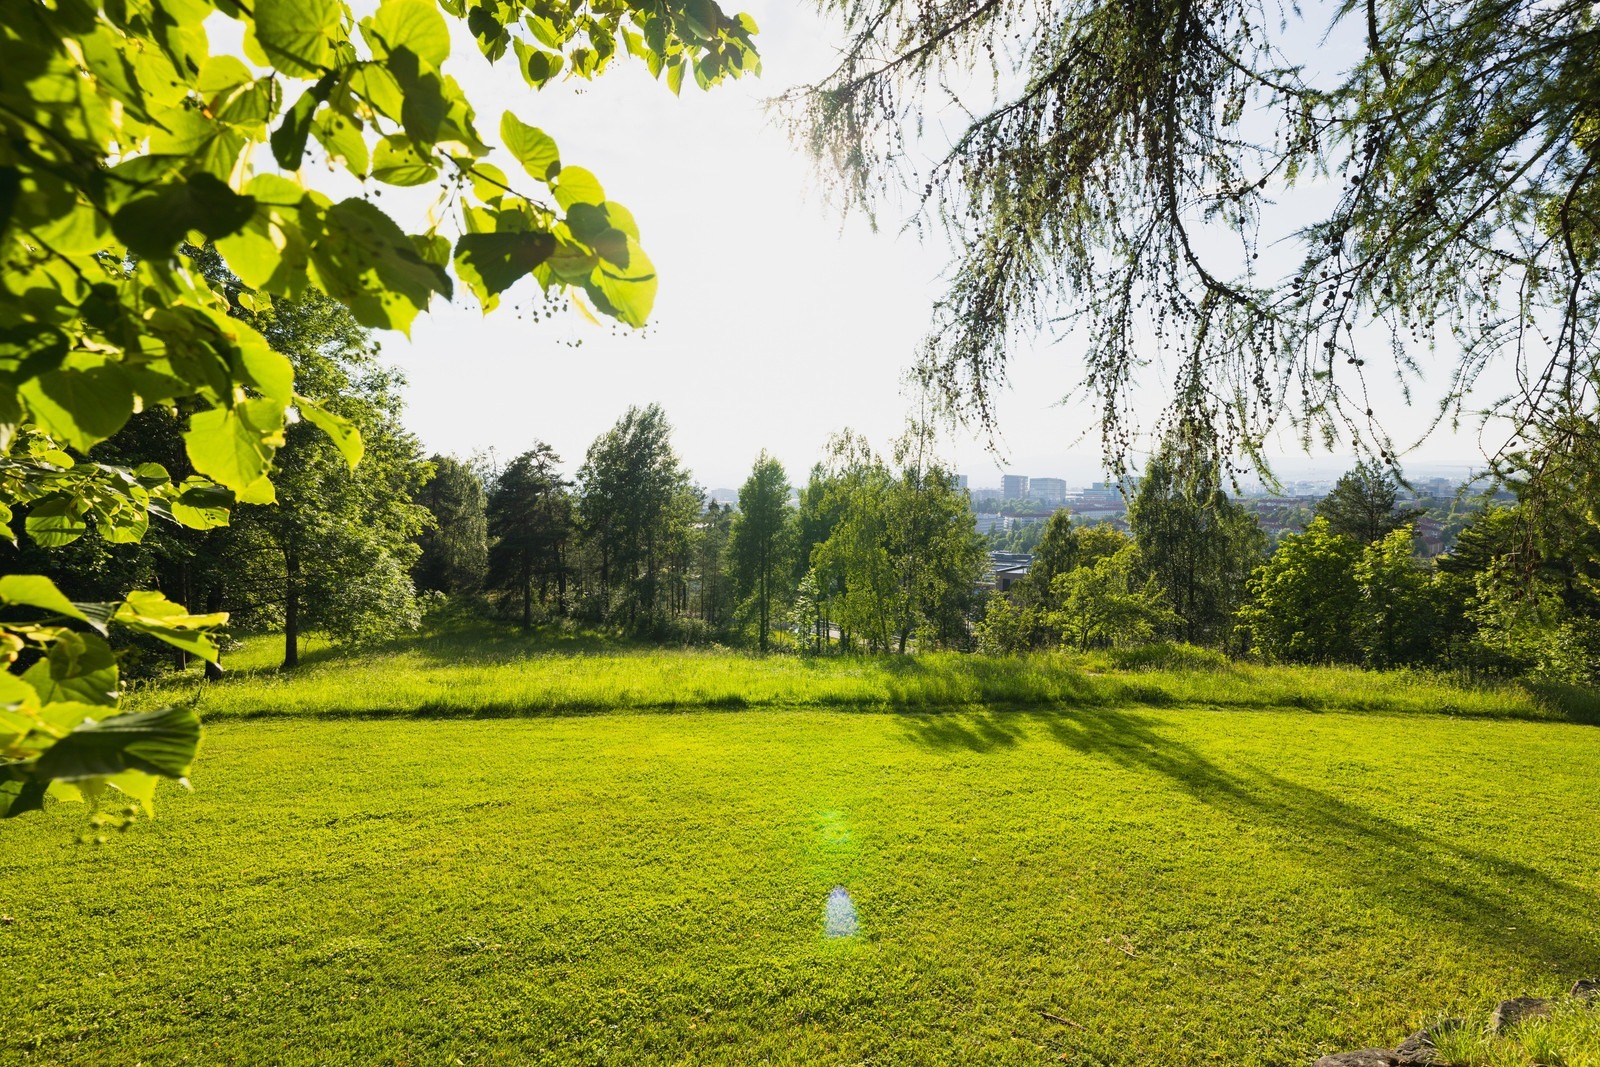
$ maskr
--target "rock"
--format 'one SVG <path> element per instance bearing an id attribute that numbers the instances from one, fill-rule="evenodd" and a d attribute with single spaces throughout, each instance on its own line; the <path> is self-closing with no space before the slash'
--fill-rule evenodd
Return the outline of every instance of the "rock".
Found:
<path id="1" fill-rule="evenodd" d="M 1366 1049 L 1349 1052 L 1326 1055 L 1314 1061 L 1313 1067 L 1391 1067 L 1397 1062 L 1392 1051 L 1385 1049 Z"/>
<path id="2" fill-rule="evenodd" d="M 1465 1027 L 1466 1023 L 1464 1019 L 1455 1018 L 1443 1020 L 1413 1034 L 1394 1049 L 1395 1063 L 1403 1065 L 1429 1065 L 1435 1062 L 1434 1050 L 1437 1036 Z"/>
<path id="3" fill-rule="evenodd" d="M 1600 999 L 1600 979 L 1579 979 L 1573 985 L 1570 991 L 1571 996 L 1580 1000 L 1592 1002 Z"/>
<path id="4" fill-rule="evenodd" d="M 1548 1016 L 1550 1012 L 1549 1002 L 1543 998 L 1531 997 L 1520 997 L 1499 1001 L 1491 1018 L 1491 1030 L 1497 1034 L 1530 1017 Z"/>

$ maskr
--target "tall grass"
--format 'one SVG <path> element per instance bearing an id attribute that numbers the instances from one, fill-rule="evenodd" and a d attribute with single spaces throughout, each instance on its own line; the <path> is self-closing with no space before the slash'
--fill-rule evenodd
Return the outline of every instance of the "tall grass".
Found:
<path id="1" fill-rule="evenodd" d="M 633 644 L 592 634 L 551 631 L 527 634 L 483 623 L 440 629 L 366 653 L 342 653 L 325 647 L 308 650 L 298 671 L 276 670 L 277 638 L 249 638 L 229 659 L 230 677 L 207 685 L 193 671 L 135 693 L 135 707 L 194 700 L 205 715 L 216 717 L 335 716 L 497 717 L 591 713 L 616 710 L 726 710 L 769 707 L 862 710 L 1008 709 L 1059 706 L 1114 707 L 1118 706 L 1280 709 L 1538 719 L 1566 719 L 1571 705 L 1514 685 L 1468 683 L 1422 672 L 1373 673 L 1345 667 L 1274 667 L 1234 663 L 1214 653 L 1185 646 L 1162 646 L 1130 653 L 993 657 L 946 653 L 894 657 L 762 655 L 715 648 L 664 648 Z"/>

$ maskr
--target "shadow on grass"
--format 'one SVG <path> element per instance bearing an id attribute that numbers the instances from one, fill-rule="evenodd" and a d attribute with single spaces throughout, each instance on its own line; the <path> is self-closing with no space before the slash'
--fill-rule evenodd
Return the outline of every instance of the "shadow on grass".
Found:
<path id="1" fill-rule="evenodd" d="M 1191 746 L 1164 736 L 1143 716 L 1110 709 L 1082 709 L 1074 712 L 924 716 L 909 719 L 912 740 L 933 749 L 961 748 L 981 753 L 1015 745 L 1037 727 L 1059 744 L 1079 753 L 1163 779 L 1185 790 L 1198 801 L 1273 832 L 1275 839 L 1328 882 L 1356 888 L 1387 907 L 1468 937 L 1481 946 L 1532 957 L 1566 974 L 1588 974 L 1600 969 L 1600 945 L 1595 938 L 1600 899 L 1524 863 L 1395 822 L 1336 794 L 1257 769 L 1226 770 Z"/>

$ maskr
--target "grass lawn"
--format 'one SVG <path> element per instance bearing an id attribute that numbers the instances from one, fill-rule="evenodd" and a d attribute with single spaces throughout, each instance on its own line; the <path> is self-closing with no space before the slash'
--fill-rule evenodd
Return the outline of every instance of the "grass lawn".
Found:
<path id="1" fill-rule="evenodd" d="M 83 810 L 63 804 L 0 829 L 0 1064 L 1006 1063 L 1298 1065 L 1325 1051 L 1389 1044 L 1444 1014 L 1479 1014 L 1500 996 L 1553 993 L 1600 971 L 1600 730 L 1483 705 L 1476 719 L 1413 710 L 1427 686 L 1363 677 L 1372 705 L 1361 714 L 1328 709 L 1329 675 L 1308 671 L 1305 688 L 1323 710 L 1248 704 L 1249 673 L 1216 672 L 1209 701 L 1203 672 L 1088 673 L 1045 662 L 1034 684 L 1082 687 L 1049 709 L 883 710 L 866 698 L 828 708 L 821 690 L 868 692 L 916 669 L 770 662 L 773 673 L 820 671 L 791 707 L 767 698 L 690 710 L 473 718 L 467 705 L 408 706 L 439 656 L 426 648 L 312 666 L 297 683 L 245 676 L 201 700 L 211 719 L 192 794 L 163 789 L 159 817 L 97 846 L 73 843 Z M 659 684 L 679 694 L 721 670 L 759 681 L 762 660 L 709 656 Z M 549 655 L 520 669 L 602 687 L 606 658 Z M 441 693 L 488 685 L 477 673 L 519 669 L 509 655 L 431 669 Z M 854 936 L 826 937 L 825 914 L 834 887 L 848 891 L 858 927 Z M 1513 698 L 1434 689 L 1436 708 Z M 925 669 L 945 686 L 962 672 L 935 658 Z"/>

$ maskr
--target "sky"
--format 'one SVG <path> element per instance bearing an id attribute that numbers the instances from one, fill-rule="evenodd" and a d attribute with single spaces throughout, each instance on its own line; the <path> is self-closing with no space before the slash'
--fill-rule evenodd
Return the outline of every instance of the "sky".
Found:
<path id="1" fill-rule="evenodd" d="M 796 482 L 819 457 L 830 434 L 849 426 L 883 449 L 903 429 L 912 401 L 903 386 L 950 256 L 941 236 L 924 243 L 890 217 L 879 231 L 827 201 L 815 165 L 768 115 L 767 101 L 793 85 L 814 81 L 830 71 L 841 34 L 810 7 L 788 0 L 750 0 L 741 6 L 757 19 L 764 74 L 675 97 L 636 61 L 622 60 L 594 82 L 558 82 L 537 93 L 526 88 L 509 60 L 490 67 L 463 33 L 457 37 L 449 67 L 477 106 L 480 129 L 496 130 L 503 107 L 555 137 L 564 163 L 588 167 L 634 215 L 661 280 L 652 323 L 644 332 L 591 324 L 573 312 L 536 323 L 513 305 L 532 303 L 537 287 L 525 281 L 486 317 L 465 294 L 417 319 L 410 342 L 398 334 L 382 334 L 383 351 L 408 377 L 406 422 L 429 450 L 464 455 L 491 448 L 504 461 L 543 439 L 575 470 L 588 444 L 633 404 L 661 403 L 674 426 L 677 449 L 702 486 L 737 487 L 763 448 L 781 459 Z M 998 485 L 1000 471 L 1064 478 L 1074 486 L 1104 477 L 1094 413 L 1079 384 L 1082 367 L 1072 338 L 1043 338 L 1016 351 L 999 405 L 999 457 L 976 434 L 956 434 L 944 450 L 975 486 Z M 1438 435 L 1409 459 L 1414 474 L 1465 472 L 1480 457 L 1476 438 Z M 1286 440 L 1274 468 L 1285 478 L 1333 476 L 1349 464 L 1347 455 L 1307 457 Z M 400 223 L 420 229 L 421 207 L 385 196 Z M 1392 402 L 1386 412 L 1393 430 L 1426 420 Z"/>

